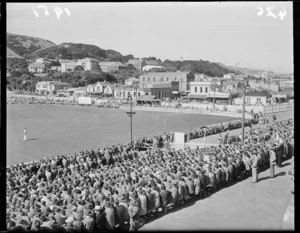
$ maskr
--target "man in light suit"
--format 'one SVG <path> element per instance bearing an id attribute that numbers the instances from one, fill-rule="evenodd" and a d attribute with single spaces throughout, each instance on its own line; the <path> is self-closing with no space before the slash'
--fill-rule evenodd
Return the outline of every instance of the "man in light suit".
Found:
<path id="1" fill-rule="evenodd" d="M 274 150 L 274 147 L 276 147 L 276 145 L 271 146 L 270 144 L 269 157 L 270 155 L 269 163 L 270 161 L 270 177 L 273 178 L 274 178 L 275 172 L 276 158 L 276 154 Z"/>
<path id="2" fill-rule="evenodd" d="M 255 153 L 253 153 L 251 161 L 252 161 L 251 167 L 252 169 L 252 183 L 257 183 L 258 179 L 258 161 L 257 154 Z"/>

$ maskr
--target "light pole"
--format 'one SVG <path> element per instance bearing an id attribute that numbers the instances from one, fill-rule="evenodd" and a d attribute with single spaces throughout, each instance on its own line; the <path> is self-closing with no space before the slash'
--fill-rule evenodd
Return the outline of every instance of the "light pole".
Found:
<path id="1" fill-rule="evenodd" d="M 204 147 L 205 149 L 206 137 L 206 131 L 207 127 L 205 126 L 200 128 L 204 130 Z"/>
<path id="2" fill-rule="evenodd" d="M 132 96 L 131 96 L 130 111 L 125 113 L 127 113 L 127 114 L 130 118 L 130 129 L 131 141 L 130 141 L 132 145 L 132 119 L 134 115 L 135 113 L 137 113 L 132 111 L 132 107 L 133 101 L 132 100 Z"/>
<path id="3" fill-rule="evenodd" d="M 213 109 L 215 112 L 215 82 L 213 82 L 214 93 L 213 96 Z"/>
<path id="4" fill-rule="evenodd" d="M 246 86 L 244 82 L 243 89 L 243 102 L 242 117 L 242 142 L 244 145 L 244 129 L 245 113 L 245 94 Z"/>

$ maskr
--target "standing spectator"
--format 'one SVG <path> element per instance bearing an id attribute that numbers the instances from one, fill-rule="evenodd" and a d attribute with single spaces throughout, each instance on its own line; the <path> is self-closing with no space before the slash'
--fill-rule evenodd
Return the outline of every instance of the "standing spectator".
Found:
<path id="1" fill-rule="evenodd" d="M 130 218 L 130 227 L 129 231 L 137 231 L 139 227 L 140 223 L 140 216 L 139 211 L 140 213 L 139 207 L 138 198 L 137 194 L 134 194 L 132 199 L 129 205 L 128 211 Z"/>
<path id="2" fill-rule="evenodd" d="M 274 143 L 273 148 L 271 145 L 270 148 L 269 153 L 270 159 L 269 157 L 270 165 L 270 177 L 273 178 L 274 178 L 275 172 L 276 158 L 276 154 L 274 150 L 275 145 L 276 146 Z"/>
<path id="3" fill-rule="evenodd" d="M 252 162 L 251 166 L 252 170 L 252 183 L 257 183 L 258 179 L 258 159 L 256 153 L 253 153 L 253 156 L 251 160 Z"/>

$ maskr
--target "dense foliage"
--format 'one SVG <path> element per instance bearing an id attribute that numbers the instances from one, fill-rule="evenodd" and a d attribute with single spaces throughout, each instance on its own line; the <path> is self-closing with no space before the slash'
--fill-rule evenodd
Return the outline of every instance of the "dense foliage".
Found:
<path id="1" fill-rule="evenodd" d="M 166 67 L 166 68 L 170 67 L 174 67 L 178 70 L 183 71 L 189 71 L 193 73 L 202 73 L 208 76 L 215 77 L 221 77 L 225 74 L 229 73 L 233 73 L 235 71 L 223 67 L 215 63 L 212 63 L 208 61 L 199 60 L 199 61 L 192 60 L 176 61 L 175 61 L 166 60 L 162 62 L 162 66 Z"/>
<path id="2" fill-rule="evenodd" d="M 34 59 L 41 57 L 52 59 L 67 59 L 71 60 L 82 59 L 88 57 L 97 59 L 100 61 L 115 61 L 126 62 L 134 57 L 131 55 L 123 56 L 120 53 L 113 50 L 106 50 L 102 49 L 97 46 L 93 45 L 82 44 L 68 43 L 64 43 L 59 45 L 44 49 L 33 52 L 30 56 Z"/>

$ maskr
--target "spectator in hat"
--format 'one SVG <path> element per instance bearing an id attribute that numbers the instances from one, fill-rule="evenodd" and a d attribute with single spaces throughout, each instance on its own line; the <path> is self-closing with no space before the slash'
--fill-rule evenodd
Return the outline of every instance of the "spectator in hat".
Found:
<path id="1" fill-rule="evenodd" d="M 134 194 L 132 200 L 130 202 L 129 206 L 128 211 L 130 218 L 130 231 L 137 231 L 140 226 L 140 211 L 139 207 L 138 198 L 137 194 Z"/>
<path id="2" fill-rule="evenodd" d="M 269 157 L 270 167 L 270 177 L 273 178 L 274 178 L 275 174 L 276 157 L 276 152 L 275 154 L 274 147 L 277 145 L 272 145 L 274 146 L 269 146 L 269 155 L 270 159 Z"/>
<path id="3" fill-rule="evenodd" d="M 99 231 L 112 230 L 112 229 L 105 216 L 105 207 L 96 206 L 94 210 L 95 212 L 95 218 L 94 231 Z"/>
<path id="4" fill-rule="evenodd" d="M 88 209 L 85 214 L 85 216 L 83 220 L 82 220 L 84 227 L 84 229 L 88 231 L 92 231 L 94 228 L 94 212 L 92 210 Z"/>
<path id="5" fill-rule="evenodd" d="M 114 209 L 112 205 L 111 201 L 108 197 L 107 199 L 106 197 L 104 206 L 105 208 L 105 216 L 109 224 L 112 229 L 115 229 L 116 224 L 115 223 L 115 214 Z"/>

